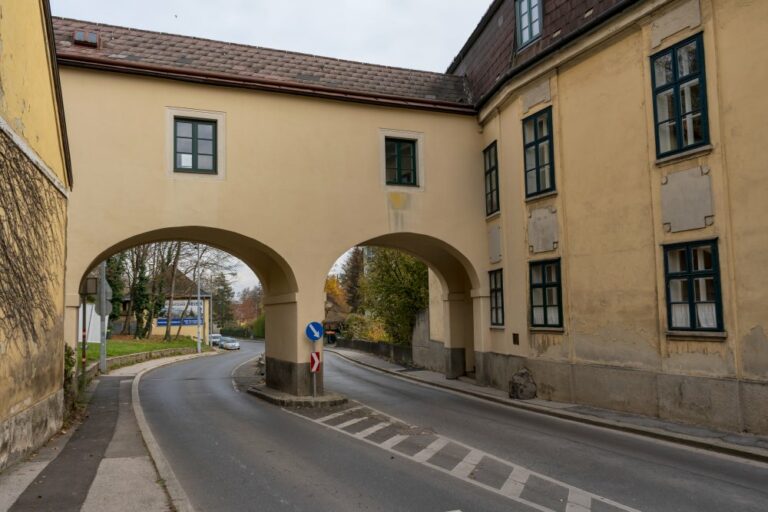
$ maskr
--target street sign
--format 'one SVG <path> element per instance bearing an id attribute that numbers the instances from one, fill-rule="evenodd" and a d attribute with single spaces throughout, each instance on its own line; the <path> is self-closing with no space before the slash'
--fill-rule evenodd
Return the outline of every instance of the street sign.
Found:
<path id="1" fill-rule="evenodd" d="M 311 355 L 310 360 L 310 370 L 313 374 L 314 373 L 318 372 L 320 368 L 320 352 L 313 352 L 309 355 Z"/>
<path id="2" fill-rule="evenodd" d="M 310 322 L 307 326 L 305 331 L 307 338 L 314 342 L 318 341 L 322 337 L 324 332 L 322 324 L 318 322 Z"/>

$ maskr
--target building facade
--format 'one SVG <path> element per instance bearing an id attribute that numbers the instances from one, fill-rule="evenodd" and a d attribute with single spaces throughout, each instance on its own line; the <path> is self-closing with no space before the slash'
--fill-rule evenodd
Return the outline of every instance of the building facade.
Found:
<path id="1" fill-rule="evenodd" d="M 13 0 L 1 0 L 0 5 L 0 238 L 3 249 L 0 253 L 0 470 L 36 449 L 61 427 L 64 410 L 63 384 L 64 378 L 64 331 L 63 326 L 66 216 L 67 198 L 71 180 L 52 32 L 47 1 L 18 2 Z"/>
<path id="2" fill-rule="evenodd" d="M 511 0 L 495 2 L 448 72 L 466 76 L 477 102 L 482 135 L 484 173 L 489 254 L 488 276 L 491 298 L 491 336 L 485 350 L 477 354 L 477 378 L 488 384 L 505 388 L 512 372 L 524 365 L 532 371 L 542 397 L 751 432 L 768 432 L 768 351 L 764 253 L 768 236 L 768 208 L 762 198 L 768 191 L 768 182 L 759 156 L 761 119 L 768 111 L 768 103 L 755 86 L 768 78 L 768 66 L 746 56 L 763 54 L 768 48 L 763 28 L 768 20 L 768 3 L 731 0 L 623 1 L 584 1 Z"/>
<path id="3" fill-rule="evenodd" d="M 375 245 L 403 249 L 422 258 L 431 268 L 430 334 L 425 356 L 450 377 L 473 373 L 479 382 L 505 389 L 514 371 L 529 367 L 542 397 L 751 432 L 768 433 L 768 312 L 762 251 L 768 246 L 764 196 L 768 185 L 758 151 L 764 138 L 759 126 L 768 105 L 760 93 L 768 68 L 754 59 L 767 50 L 768 3 L 743 0 L 496 0 L 445 74 L 418 72 L 63 19 L 54 20 L 74 162 L 80 184 L 69 200 L 71 227 L 95 216 L 104 229 L 69 230 L 66 337 L 74 339 L 76 292 L 80 279 L 99 259 L 132 245 L 165 239 L 197 240 L 225 249 L 249 264 L 264 284 L 267 325 L 267 384 L 299 395 L 309 392 L 309 343 L 302 334 L 307 321 L 323 318 L 325 276 L 337 257 L 352 246 Z M 140 190 L 143 204 L 164 206 L 135 210 L 130 217 L 111 207 L 125 191 Z"/>

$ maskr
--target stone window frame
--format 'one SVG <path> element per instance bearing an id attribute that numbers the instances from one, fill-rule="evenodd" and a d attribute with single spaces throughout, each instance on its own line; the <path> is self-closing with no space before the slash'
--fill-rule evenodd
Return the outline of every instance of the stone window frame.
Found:
<path id="1" fill-rule="evenodd" d="M 421 132 L 384 128 L 379 128 L 379 135 L 380 157 L 380 182 L 383 188 L 388 191 L 397 190 L 412 192 L 424 192 L 426 188 L 426 160 L 424 156 L 425 135 Z M 412 141 L 415 143 L 416 155 L 416 185 L 406 185 L 391 183 L 387 183 L 386 166 L 386 143 L 387 139 L 396 139 Z"/>
<path id="2" fill-rule="evenodd" d="M 220 181 L 226 179 L 226 164 L 227 160 L 226 149 L 227 121 L 225 112 L 181 107 L 165 107 L 166 127 L 166 174 L 170 179 L 179 180 L 207 180 Z M 176 171 L 175 160 L 176 139 L 175 134 L 175 118 L 180 118 L 204 121 L 212 121 L 216 123 L 215 166 L 217 172 L 198 172 L 186 170 Z"/>

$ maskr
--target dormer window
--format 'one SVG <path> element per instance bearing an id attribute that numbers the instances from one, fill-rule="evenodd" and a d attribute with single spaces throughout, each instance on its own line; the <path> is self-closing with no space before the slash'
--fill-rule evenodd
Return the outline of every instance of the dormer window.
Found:
<path id="1" fill-rule="evenodd" d="M 80 30 L 75 31 L 73 36 L 74 44 L 79 45 L 93 47 L 98 47 L 98 34 L 95 32 Z"/>

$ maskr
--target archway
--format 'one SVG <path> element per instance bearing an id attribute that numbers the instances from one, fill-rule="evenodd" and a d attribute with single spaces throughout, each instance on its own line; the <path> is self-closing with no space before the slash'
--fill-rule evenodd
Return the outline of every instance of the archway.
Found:
<path id="1" fill-rule="evenodd" d="M 475 328 L 473 291 L 479 288 L 478 276 L 468 259 L 448 243 L 431 236 L 415 233 L 391 233 L 362 241 L 356 246 L 394 249 L 414 257 L 426 264 L 429 270 L 429 292 L 430 298 L 427 319 L 417 319 L 412 345 L 414 363 L 444 373 L 449 378 L 455 378 L 475 371 Z"/>
<path id="2" fill-rule="evenodd" d="M 179 226 L 149 231 L 115 242 L 90 257 L 80 269 L 70 268 L 67 281 L 68 296 L 66 318 L 68 342 L 78 340 L 77 317 L 78 305 L 72 298 L 88 274 L 102 261 L 113 255 L 132 247 L 163 241 L 183 241 L 208 245 L 228 253 L 240 260 L 254 272 L 262 283 L 266 316 L 266 328 L 267 384 L 273 388 L 301 395 L 310 392 L 307 380 L 295 363 L 297 359 L 297 282 L 291 267 L 277 252 L 254 239 L 226 230 L 200 226 Z"/>

